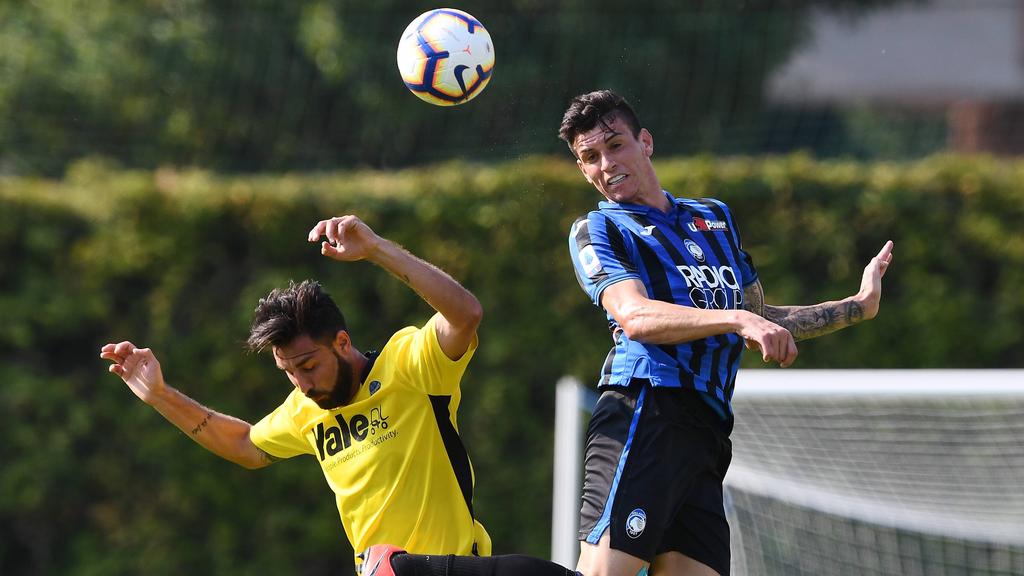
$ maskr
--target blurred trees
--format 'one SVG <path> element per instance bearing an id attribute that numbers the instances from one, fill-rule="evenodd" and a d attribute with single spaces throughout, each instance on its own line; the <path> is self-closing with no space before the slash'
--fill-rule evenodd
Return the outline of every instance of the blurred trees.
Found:
<path id="1" fill-rule="evenodd" d="M 568 260 L 566 238 L 571 221 L 595 205 L 598 196 L 567 159 L 531 158 L 493 166 L 456 163 L 394 173 L 358 171 L 275 177 L 225 177 L 202 171 L 113 171 L 96 162 L 74 164 L 63 181 L 7 178 L 0 183 L 0 465 L 0 573 L 7 574 L 346 574 L 352 562 L 329 490 L 313 458 L 298 458 L 251 473 L 208 454 L 135 398 L 97 356 L 101 344 L 127 338 L 156 350 L 169 383 L 216 409 L 254 421 L 278 405 L 289 386 L 267 357 L 242 353 L 251 313 L 259 297 L 290 279 L 320 278 L 345 311 L 357 346 L 378 348 L 396 328 L 425 321 L 431 311 L 411 290 L 371 264 L 330 262 L 304 240 L 310 226 L 321 217 L 355 211 L 381 233 L 447 270 L 478 295 L 486 310 L 479 349 L 464 380 L 459 426 L 477 472 L 476 512 L 493 535 L 496 553 L 548 554 L 554 382 L 566 373 L 593 383 L 610 342 L 603 314 L 580 291 Z M 1024 234 L 1023 164 L 940 156 L 909 165 L 823 162 L 792 156 L 759 160 L 665 160 L 657 165 L 664 187 L 688 197 L 714 195 L 730 202 L 772 304 L 812 303 L 845 296 L 857 290 L 863 266 L 889 237 L 896 242 L 894 266 L 886 276 L 880 317 L 868 324 L 802 344 L 798 368 L 1024 367 Z M 756 355 L 746 355 L 745 366 L 761 365 Z"/>
<path id="2" fill-rule="evenodd" d="M 103 155 L 129 167 L 196 166 L 229 171 L 274 171 L 355 166 L 396 167 L 459 156 L 481 159 L 505 159 L 560 149 L 555 130 L 570 96 L 608 86 L 630 97 L 659 138 L 660 153 L 705 151 L 744 152 L 785 148 L 779 139 L 797 126 L 778 131 L 778 117 L 763 110 L 763 87 L 768 76 L 805 39 L 810 8 L 848 7 L 852 14 L 900 0 L 791 0 L 787 1 L 617 0 L 482 0 L 461 6 L 482 20 L 493 36 L 497 55 L 496 73 L 485 94 L 468 106 L 451 109 L 432 108 L 407 94 L 397 72 L 394 53 L 399 34 L 414 16 L 437 5 L 428 0 L 258 0 L 249 2 L 210 0 L 38 0 L 0 2 L 0 173 L 58 175 L 75 158 Z"/>

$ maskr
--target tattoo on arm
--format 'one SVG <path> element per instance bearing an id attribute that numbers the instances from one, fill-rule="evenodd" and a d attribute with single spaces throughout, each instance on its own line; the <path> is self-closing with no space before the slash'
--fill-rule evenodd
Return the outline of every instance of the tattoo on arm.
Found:
<path id="1" fill-rule="evenodd" d="M 204 419 L 195 427 L 191 431 L 191 435 L 194 437 L 198 435 L 201 431 L 207 427 L 214 414 L 212 411 L 208 411 Z"/>
<path id="2" fill-rule="evenodd" d="M 270 454 L 259 448 L 257 448 L 257 452 L 260 459 L 265 466 L 278 461 L 282 459 L 277 457 Z"/>
<path id="3" fill-rule="evenodd" d="M 864 310 L 862 306 L 856 302 L 851 301 L 846 304 L 846 314 L 847 318 L 851 324 L 860 323 L 864 318 Z"/>
<path id="4" fill-rule="evenodd" d="M 764 317 L 764 303 L 763 288 L 759 280 L 744 288 L 743 299 L 743 308 L 748 311 Z"/>
<path id="5" fill-rule="evenodd" d="M 852 301 L 837 302 L 833 301 L 810 306 L 792 306 L 778 307 L 765 305 L 763 317 L 789 330 L 796 341 L 818 337 L 858 323 L 864 319 L 863 307 L 856 302 Z"/>
<path id="6" fill-rule="evenodd" d="M 832 301 L 810 306 L 773 306 L 764 304 L 764 292 L 759 280 L 745 287 L 743 297 L 743 308 L 783 327 L 790 331 L 796 341 L 804 340 L 818 337 L 858 323 L 864 320 L 864 309 L 860 304 L 852 300 Z"/>

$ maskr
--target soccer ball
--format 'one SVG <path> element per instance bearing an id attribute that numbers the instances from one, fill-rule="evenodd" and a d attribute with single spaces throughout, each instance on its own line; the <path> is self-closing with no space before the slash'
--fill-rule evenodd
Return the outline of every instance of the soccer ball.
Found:
<path id="1" fill-rule="evenodd" d="M 467 102 L 479 94 L 489 82 L 493 70 L 495 57 L 490 35 L 480 22 L 468 13 L 456 9 L 442 8 L 428 11 L 413 20 L 402 34 L 397 51 L 397 61 L 402 78 L 409 90 L 424 101 L 441 106 L 453 106 Z"/>

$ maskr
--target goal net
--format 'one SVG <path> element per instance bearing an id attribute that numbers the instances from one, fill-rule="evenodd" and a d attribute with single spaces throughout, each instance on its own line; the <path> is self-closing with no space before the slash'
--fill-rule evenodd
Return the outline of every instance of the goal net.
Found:
<path id="1" fill-rule="evenodd" d="M 735 400 L 736 426 L 732 436 L 734 459 L 726 481 L 726 507 L 732 529 L 733 574 L 742 575 L 961 575 L 1024 575 L 1024 370 L 741 370 Z M 556 506 L 564 507 L 560 528 L 578 511 L 578 479 L 574 490 L 559 489 L 569 463 L 580 468 L 580 453 L 567 454 L 556 439 Z M 574 533 L 552 535 L 554 560 L 574 564 L 576 552 L 566 556 L 567 544 L 555 545 L 558 539 L 576 546 Z M 575 394 L 580 431 L 593 398 Z M 560 383 L 564 399 L 571 383 L 567 380 Z M 577 446 L 582 446 L 582 432 L 577 433 Z"/>

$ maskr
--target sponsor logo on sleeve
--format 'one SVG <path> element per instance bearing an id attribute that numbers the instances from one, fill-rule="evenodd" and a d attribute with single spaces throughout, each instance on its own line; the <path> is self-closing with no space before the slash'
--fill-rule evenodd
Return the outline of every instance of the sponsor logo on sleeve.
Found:
<path id="1" fill-rule="evenodd" d="M 604 271 L 602 265 L 592 245 L 588 245 L 579 251 L 578 257 L 581 268 L 588 277 L 593 278 Z"/>

